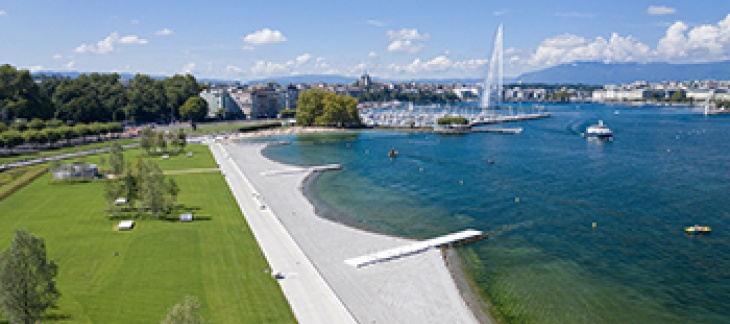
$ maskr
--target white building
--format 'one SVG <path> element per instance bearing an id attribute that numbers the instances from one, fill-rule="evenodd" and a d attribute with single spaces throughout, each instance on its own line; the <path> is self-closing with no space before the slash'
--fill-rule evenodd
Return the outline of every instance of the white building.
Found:
<path id="1" fill-rule="evenodd" d="M 209 109 L 208 114 L 208 118 L 231 118 L 242 117 L 243 113 L 240 108 L 227 89 L 206 89 L 199 94 L 208 104 Z"/>

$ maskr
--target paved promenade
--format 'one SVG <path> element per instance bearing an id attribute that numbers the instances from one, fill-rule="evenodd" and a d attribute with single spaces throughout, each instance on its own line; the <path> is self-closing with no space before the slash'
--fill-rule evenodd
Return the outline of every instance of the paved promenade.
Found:
<path id="1" fill-rule="evenodd" d="M 234 143 L 230 144 L 212 144 L 211 148 L 237 199 L 252 230 L 274 271 L 284 275 L 279 281 L 297 319 L 303 323 L 347 323 L 356 321 L 362 323 L 477 323 L 475 318 L 463 300 L 438 250 L 432 249 L 420 253 L 359 269 L 348 265 L 343 261 L 353 257 L 409 244 L 415 241 L 361 231 L 318 217 L 300 188 L 309 172 L 288 172 L 295 167 L 270 161 L 260 154 L 263 144 Z"/>

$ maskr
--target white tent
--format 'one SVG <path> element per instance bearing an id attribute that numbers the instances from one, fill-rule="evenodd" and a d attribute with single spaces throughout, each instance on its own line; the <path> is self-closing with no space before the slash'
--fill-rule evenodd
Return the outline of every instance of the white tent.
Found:
<path id="1" fill-rule="evenodd" d="M 125 221 L 120 221 L 120 222 L 117 227 L 119 231 L 120 230 L 131 230 L 134 226 L 134 221 L 132 220 L 123 220 Z"/>

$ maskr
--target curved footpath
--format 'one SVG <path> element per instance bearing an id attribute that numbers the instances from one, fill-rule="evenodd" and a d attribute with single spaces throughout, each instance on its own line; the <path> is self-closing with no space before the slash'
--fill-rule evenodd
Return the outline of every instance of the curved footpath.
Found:
<path id="1" fill-rule="evenodd" d="M 476 319 L 463 300 L 439 250 L 433 249 L 421 253 L 360 268 L 355 268 L 345 264 L 344 260 L 374 252 L 413 243 L 415 241 L 357 230 L 317 216 L 312 205 L 300 190 L 309 172 L 275 172 L 293 169 L 289 166 L 268 160 L 260 153 L 265 144 L 233 143 L 229 144 L 211 144 L 210 148 L 219 164 L 242 210 L 249 225 L 275 273 L 281 273 L 285 278 L 278 280 L 297 318 L 301 323 L 477 323 Z"/>

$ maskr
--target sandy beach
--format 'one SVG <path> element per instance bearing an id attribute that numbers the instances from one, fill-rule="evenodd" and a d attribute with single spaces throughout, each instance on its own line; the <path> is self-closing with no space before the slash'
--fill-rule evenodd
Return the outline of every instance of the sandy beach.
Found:
<path id="1" fill-rule="evenodd" d="M 265 144 L 236 143 L 211 144 L 211 150 L 218 161 L 246 217 L 274 272 L 284 276 L 279 281 L 297 319 L 303 323 L 341 323 L 345 322 L 378 323 L 474 323 L 478 322 L 462 297 L 440 251 L 436 249 L 359 268 L 345 264 L 344 260 L 378 251 L 409 244 L 415 241 L 357 230 L 317 216 L 312 205 L 302 193 L 302 185 L 312 170 L 278 163 L 267 159 L 260 153 Z"/>

